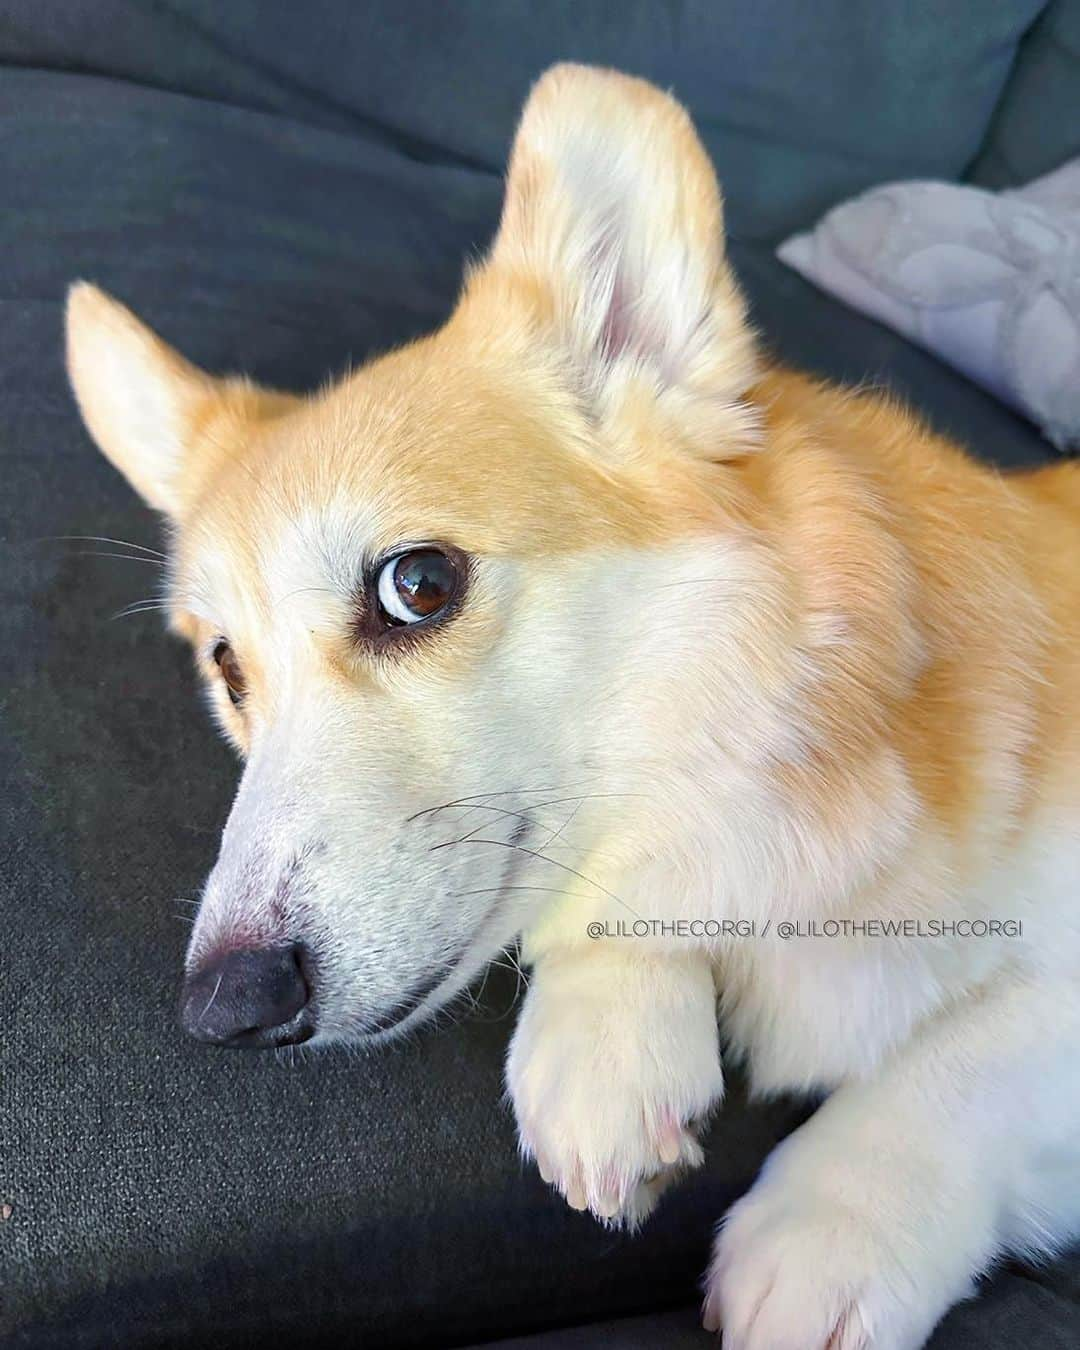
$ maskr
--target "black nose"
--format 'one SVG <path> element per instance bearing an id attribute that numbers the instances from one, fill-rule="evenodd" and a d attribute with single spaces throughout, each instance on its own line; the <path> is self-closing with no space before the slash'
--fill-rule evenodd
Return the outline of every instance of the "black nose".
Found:
<path id="1" fill-rule="evenodd" d="M 264 1048 L 303 1042 L 314 1034 L 315 1024 L 310 1005 L 310 989 L 302 967 L 303 949 L 296 945 L 284 948 L 233 950 L 214 958 L 187 974 L 181 998 L 181 1024 L 196 1039 L 221 1046 L 241 1048 Z"/>

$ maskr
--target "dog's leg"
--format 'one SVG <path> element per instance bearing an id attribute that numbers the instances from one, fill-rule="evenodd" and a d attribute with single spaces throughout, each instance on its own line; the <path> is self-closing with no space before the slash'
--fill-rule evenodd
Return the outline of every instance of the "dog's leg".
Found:
<path id="1" fill-rule="evenodd" d="M 627 952 L 599 944 L 589 949 L 555 950 L 537 962 L 508 1057 L 507 1078 L 517 1117 L 522 1149 L 575 1209 L 589 1209 L 601 1219 L 634 1225 L 646 1215 L 666 1182 L 682 1168 L 699 1164 L 702 1156 L 693 1127 L 719 1100 L 722 1090 L 714 982 L 710 962 L 703 953 Z"/>
<path id="2" fill-rule="evenodd" d="M 1004 1252 L 1045 1253 L 1080 1231 L 1080 980 L 1059 978 L 1041 983 L 1030 977 L 1001 984 L 936 1019 L 884 1066 L 876 1080 L 841 1087 L 810 1121 L 775 1150 L 754 1188 L 733 1207 L 719 1231 L 706 1288 L 705 1325 L 723 1328 L 723 1350 L 915 1350 L 949 1306 L 971 1293 L 975 1278 Z"/>

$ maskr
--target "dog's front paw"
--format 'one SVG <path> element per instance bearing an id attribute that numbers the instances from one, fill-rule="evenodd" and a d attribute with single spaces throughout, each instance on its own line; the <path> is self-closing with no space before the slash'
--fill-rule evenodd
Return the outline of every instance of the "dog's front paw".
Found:
<path id="1" fill-rule="evenodd" d="M 718 1234 L 706 1282 L 703 1321 L 707 1330 L 722 1331 L 723 1350 L 918 1350 L 953 1297 L 944 1295 L 941 1267 L 930 1261 L 927 1249 L 917 1241 L 906 1242 L 863 1205 L 849 1206 L 815 1193 L 811 1187 L 789 1179 L 783 1184 L 767 1175 L 729 1213 Z"/>
<path id="2" fill-rule="evenodd" d="M 511 1047 L 507 1073 L 523 1153 L 535 1159 L 543 1178 L 558 1189 L 573 1209 L 588 1210 L 605 1222 L 635 1226 L 649 1213 L 663 1189 L 683 1170 L 700 1164 L 703 1155 L 695 1130 L 723 1093 L 711 974 L 681 961 L 611 961 L 598 954 L 544 965 L 531 987 Z"/>

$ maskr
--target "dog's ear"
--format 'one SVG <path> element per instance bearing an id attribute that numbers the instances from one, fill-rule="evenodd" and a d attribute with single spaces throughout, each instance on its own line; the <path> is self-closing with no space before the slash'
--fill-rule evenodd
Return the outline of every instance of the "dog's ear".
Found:
<path id="1" fill-rule="evenodd" d="M 288 396 L 260 390 L 245 380 L 217 379 L 196 368 L 160 339 L 127 308 L 89 283 L 76 283 L 69 291 L 66 316 L 68 373 L 86 426 L 102 451 L 150 506 L 177 517 L 194 495 L 209 459 L 228 450 L 224 433 L 235 432 L 246 421 L 280 413 L 294 401 Z"/>
<path id="2" fill-rule="evenodd" d="M 739 402 L 755 378 L 754 345 L 742 300 L 725 261 L 721 199 L 713 167 L 683 107 L 646 81 L 605 70 L 569 64 L 553 67 L 539 80 L 525 106 L 511 155 L 503 214 L 487 271 L 515 281 L 541 323 L 552 329 L 577 385 L 599 419 L 611 414 L 632 390 L 645 388 L 692 430 L 696 421 L 712 442 L 717 406 L 728 405 L 733 430 L 743 424 L 752 439 L 752 417 Z M 701 451 L 723 457 L 724 447 L 712 443 Z"/>

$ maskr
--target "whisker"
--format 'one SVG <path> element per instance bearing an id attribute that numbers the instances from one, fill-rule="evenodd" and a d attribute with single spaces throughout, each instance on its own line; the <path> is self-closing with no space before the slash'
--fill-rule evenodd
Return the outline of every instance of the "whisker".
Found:
<path id="1" fill-rule="evenodd" d="M 276 608 L 283 604 L 294 596 L 303 593 L 318 593 L 330 595 L 336 598 L 338 593 L 330 588 L 326 587 L 312 586 L 300 587 L 273 601 L 272 608 Z"/>
<path id="2" fill-rule="evenodd" d="M 627 910 L 634 917 L 638 919 L 642 917 L 625 901 L 596 882 L 568 865 L 548 857 L 544 854 L 520 845 L 501 840 L 470 838 L 466 840 L 451 840 L 432 846 L 431 852 L 461 843 L 486 844 L 508 848 L 548 863 L 592 886 Z"/>
<path id="3" fill-rule="evenodd" d="M 515 1003 L 520 996 L 522 988 L 528 984 L 528 976 L 521 964 L 519 956 L 508 947 L 503 949 L 501 955 L 506 957 L 507 965 L 501 961 L 497 962 L 501 967 L 512 969 L 516 976 L 516 985 L 514 999 Z"/>
<path id="4" fill-rule="evenodd" d="M 559 791 L 560 787 L 554 787 L 530 789 L 513 789 L 500 792 L 480 793 L 464 797 L 436 806 L 423 809 L 406 818 L 404 824 L 409 824 L 426 815 L 433 814 L 456 806 L 460 806 L 494 797 L 530 793 Z M 540 809 L 544 806 L 563 804 L 574 801 L 597 800 L 617 798 L 640 798 L 643 794 L 629 793 L 586 793 L 553 799 L 529 809 Z M 502 809 L 485 805 L 484 809 L 498 811 Z M 508 812 L 506 814 L 517 815 L 520 813 Z"/>
<path id="5" fill-rule="evenodd" d="M 111 552 L 92 550 L 80 550 L 71 552 L 66 556 L 75 557 L 113 558 L 162 567 L 167 565 L 166 559 L 115 552 Z"/>
<path id="6" fill-rule="evenodd" d="M 482 809 L 495 812 L 505 817 L 516 818 L 531 826 L 540 825 L 530 814 L 512 811 L 480 803 L 466 809 L 471 810 Z M 535 812 L 550 806 L 559 804 L 566 799 L 556 799 L 552 801 L 541 802 L 529 808 L 529 812 Z M 457 842 L 463 842 L 468 839 L 487 826 L 490 822 L 481 822 Z M 581 806 L 578 800 L 578 806 L 575 810 Z"/>
<path id="7" fill-rule="evenodd" d="M 486 801 L 493 797 L 555 791 L 560 791 L 562 787 L 556 786 L 541 788 L 526 788 L 473 794 L 459 798 L 441 805 L 423 809 L 406 818 L 406 825 L 425 815 L 434 813 L 457 806 L 479 801 Z"/>
<path id="8" fill-rule="evenodd" d="M 210 1008 L 213 1004 L 220 990 L 224 975 L 224 971 L 219 975 L 213 991 L 200 1016 L 200 1021 L 205 1017 Z"/>
<path id="9" fill-rule="evenodd" d="M 480 987 L 475 996 L 467 988 L 463 992 L 469 999 L 472 1006 L 472 1015 L 478 1020 L 486 1024 L 493 1024 L 505 1020 L 513 1011 L 521 996 L 523 986 L 527 984 L 527 978 L 518 961 L 508 947 L 504 949 L 486 965 Z M 482 1015 L 485 1011 L 482 1001 L 487 985 L 490 972 L 493 968 L 505 969 L 513 972 L 515 976 L 515 987 L 507 1006 L 501 1011 L 494 1011 L 489 1015 Z M 459 994 L 450 1002 L 451 1007 L 461 995 Z M 501 960 L 499 956 L 506 956 L 506 961 Z"/>
<path id="10" fill-rule="evenodd" d="M 91 536 L 68 535 L 64 536 L 47 536 L 42 538 L 41 542 L 90 542 L 105 543 L 133 549 L 139 552 L 154 555 L 164 560 L 167 555 L 159 550 L 149 548 L 134 542 L 105 536 Z"/>
<path id="11" fill-rule="evenodd" d="M 110 616 L 110 622 L 142 613 L 169 610 L 169 604 L 165 601 L 152 601 L 148 600 L 133 603 Z"/>
<path id="12" fill-rule="evenodd" d="M 579 799 L 557 830 L 554 831 L 544 843 L 543 847 L 549 850 L 555 840 L 559 838 L 563 832 L 576 816 L 581 807 L 582 803 Z"/>
<path id="13" fill-rule="evenodd" d="M 534 813 L 547 807 L 572 802 L 577 803 L 559 827 L 553 830 L 537 821 L 528 813 L 511 811 L 484 803 L 477 803 L 465 809 L 469 810 L 483 809 L 494 812 L 505 817 L 516 818 L 531 826 L 549 829 L 549 838 L 544 845 L 545 849 L 550 848 L 577 813 L 585 800 L 599 799 L 604 796 L 628 796 L 632 794 L 592 794 L 585 796 L 552 799 L 534 805 L 528 808 L 528 812 Z M 482 822 L 455 842 L 464 842 L 472 838 L 489 823 Z M 558 846 L 564 849 L 572 846 L 563 844 Z"/>
<path id="14" fill-rule="evenodd" d="M 589 899 L 594 898 L 586 894 L 569 892 L 556 887 L 516 885 L 498 886 L 473 889 L 462 892 L 455 892 L 450 894 L 451 899 L 471 897 L 475 895 L 501 893 L 513 891 L 538 892 L 573 898 Z"/>

